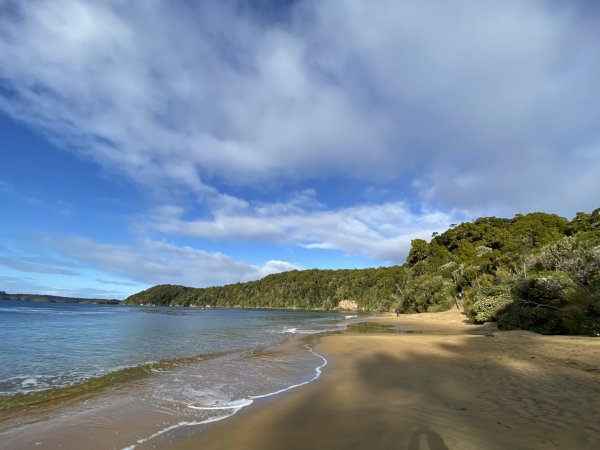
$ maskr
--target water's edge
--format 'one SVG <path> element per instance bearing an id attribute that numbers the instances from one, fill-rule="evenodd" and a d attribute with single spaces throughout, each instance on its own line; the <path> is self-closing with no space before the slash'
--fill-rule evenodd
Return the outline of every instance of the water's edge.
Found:
<path id="1" fill-rule="evenodd" d="M 43 424 L 49 421 L 54 424 L 60 424 L 61 417 L 69 416 L 77 423 L 80 410 L 85 409 L 86 419 L 89 424 L 90 411 L 96 411 L 97 405 L 108 399 L 120 398 L 121 404 L 128 399 L 136 401 L 140 386 L 169 387 L 169 381 L 184 374 L 183 380 L 195 373 L 202 373 L 205 363 L 211 368 L 220 367 L 223 362 L 230 362 L 229 369 L 238 361 L 244 358 L 253 359 L 256 353 L 267 353 L 276 349 L 279 368 L 289 364 L 288 376 L 278 384 L 268 383 L 250 391 L 231 397 L 229 401 L 211 403 L 200 401 L 189 402 L 179 401 L 177 406 L 182 414 L 170 414 L 172 418 L 165 421 L 164 410 L 157 415 L 149 415 L 144 427 L 130 426 L 130 431 L 111 444 L 111 448 L 130 450 L 148 445 L 157 448 L 169 447 L 183 437 L 197 431 L 197 427 L 228 418 L 260 400 L 275 396 L 310 383 L 318 379 L 328 362 L 326 358 L 313 350 L 321 337 L 342 332 L 351 322 L 364 320 L 356 315 L 347 315 L 340 318 L 345 321 L 341 328 L 322 330 L 312 327 L 287 327 L 277 331 L 281 336 L 281 341 L 264 347 L 244 348 L 163 360 L 126 367 L 64 386 L 0 397 L 0 423 L 5 426 L 0 431 L 4 437 L 18 444 L 16 448 L 21 448 L 29 440 L 35 445 L 61 439 L 71 443 L 71 437 L 62 434 L 61 428 L 50 426 L 54 431 L 50 434 Z M 298 358 L 304 361 L 302 366 L 298 366 Z M 28 435 L 24 442 L 18 438 Z M 125 422 L 121 421 L 119 425 L 129 422 L 125 416 Z M 99 413 L 94 412 L 92 417 L 98 417 Z"/>
<path id="2" fill-rule="evenodd" d="M 159 430 L 147 437 L 136 440 L 136 442 L 125 447 L 121 450 L 133 450 L 139 446 L 171 432 L 184 428 L 197 427 L 226 419 L 231 417 L 241 411 L 241 410 L 254 404 L 256 400 L 264 399 L 275 396 L 308 384 L 313 382 L 320 377 L 324 368 L 328 363 L 327 359 L 322 355 L 315 352 L 313 348 L 317 345 L 321 337 L 332 334 L 341 333 L 338 331 L 303 336 L 300 342 L 291 344 L 305 349 L 320 360 L 320 364 L 314 368 L 314 374 L 308 379 L 274 391 L 258 395 L 251 395 L 232 404 L 222 407 L 202 407 L 188 406 L 188 408 L 204 410 L 219 410 L 228 412 L 218 416 L 196 421 L 181 421 Z M 170 443 L 180 440 L 175 437 Z M 152 448 L 163 448 L 159 445 Z"/>
<path id="3" fill-rule="evenodd" d="M 59 406 L 67 402 L 80 400 L 91 396 L 113 386 L 141 379 L 155 372 L 167 370 L 194 363 L 223 356 L 236 352 L 235 351 L 218 352 L 187 357 L 169 359 L 156 362 L 151 362 L 123 368 L 98 376 L 89 378 L 64 386 L 5 396 L 0 396 L 0 421 L 31 412 L 35 409 Z"/>

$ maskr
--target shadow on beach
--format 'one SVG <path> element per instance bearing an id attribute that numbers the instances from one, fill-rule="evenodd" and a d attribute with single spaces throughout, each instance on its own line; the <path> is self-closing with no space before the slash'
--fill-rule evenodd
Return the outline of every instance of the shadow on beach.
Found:
<path id="1" fill-rule="evenodd" d="M 587 338 L 541 336 L 525 332 L 510 332 L 493 335 L 338 335 L 325 338 L 319 349 L 331 357 L 325 375 L 318 381 L 280 398 L 272 399 L 202 431 L 174 448 L 181 449 L 203 448 L 220 449 L 303 449 L 309 448 L 350 449 L 461 450 L 466 449 L 593 449 L 600 448 L 600 359 L 600 341 Z"/>
<path id="2" fill-rule="evenodd" d="M 600 449 L 600 339 L 582 337 L 542 336 L 527 332 L 496 332 L 489 326 L 472 326 L 464 323 L 464 317 L 454 311 L 406 318 L 382 317 L 381 325 L 365 325 L 348 333 L 331 335 L 311 341 L 317 352 L 329 359 L 320 379 L 288 392 L 259 400 L 228 419 L 208 425 L 181 427 L 160 435 L 137 446 L 136 450 L 169 448 L 179 450 L 212 449 L 298 450 L 315 449 L 485 450 L 526 449 Z M 32 448 L 37 441 L 32 426 L 45 437 L 44 448 L 77 448 L 86 443 L 89 448 L 123 448 L 115 445 L 115 434 L 149 436 L 156 431 L 156 418 L 127 403 L 139 393 L 146 392 L 141 382 L 138 390 L 129 388 L 123 395 L 119 391 L 78 406 L 84 410 L 78 419 L 71 414 L 55 417 L 56 430 L 42 423 L 27 425 L 21 430 L 4 429 L 0 448 Z"/>

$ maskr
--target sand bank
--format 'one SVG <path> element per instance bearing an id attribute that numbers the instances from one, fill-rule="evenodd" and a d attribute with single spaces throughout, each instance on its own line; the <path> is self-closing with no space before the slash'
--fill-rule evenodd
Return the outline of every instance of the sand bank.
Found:
<path id="1" fill-rule="evenodd" d="M 526 332 L 491 332 L 494 328 L 469 325 L 456 310 L 445 313 L 405 316 L 385 315 L 370 320 L 412 331 L 408 333 L 364 334 L 345 334 L 325 337 L 316 349 L 330 360 L 322 377 L 310 384 L 281 396 L 264 400 L 228 419 L 208 426 L 175 446 L 176 450 L 188 450 L 201 448 L 224 449 L 417 449 L 600 449 L 600 340 L 595 338 L 542 336 Z"/>

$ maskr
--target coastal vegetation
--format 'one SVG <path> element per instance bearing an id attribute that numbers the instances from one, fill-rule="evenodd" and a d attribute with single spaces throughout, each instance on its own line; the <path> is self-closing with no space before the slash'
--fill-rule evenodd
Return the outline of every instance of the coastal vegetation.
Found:
<path id="1" fill-rule="evenodd" d="M 131 305 L 314 309 L 335 310 L 343 301 L 352 300 L 361 311 L 387 311 L 397 309 L 404 313 L 442 311 L 461 304 L 466 315 L 474 322 L 497 321 L 500 329 L 526 329 L 542 333 L 600 335 L 600 207 L 591 213 L 579 213 L 570 221 L 557 215 L 544 213 L 518 214 L 511 219 L 486 217 L 452 226 L 442 234 L 434 233 L 430 241 L 416 239 L 412 241 L 406 263 L 400 266 L 350 270 L 312 270 L 293 271 L 270 275 L 257 281 L 205 288 L 164 285 L 157 286 L 131 296 L 124 303 Z"/>
<path id="2" fill-rule="evenodd" d="M 73 303 L 96 304 L 103 304 L 114 305 L 122 303 L 118 300 L 112 299 L 102 299 L 80 298 L 49 295 L 33 294 L 9 294 L 4 291 L 0 291 L 0 300 L 21 301 L 43 302 L 60 303 Z"/>

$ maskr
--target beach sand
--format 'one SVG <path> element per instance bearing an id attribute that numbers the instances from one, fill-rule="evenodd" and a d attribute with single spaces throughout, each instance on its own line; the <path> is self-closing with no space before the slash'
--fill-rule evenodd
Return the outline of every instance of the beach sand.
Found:
<path id="1" fill-rule="evenodd" d="M 390 313 L 369 320 L 375 324 L 393 325 L 392 333 L 370 334 L 342 334 L 324 337 L 315 349 L 330 361 L 317 381 L 284 394 L 265 399 L 226 420 L 207 426 L 174 446 L 176 450 L 206 449 L 432 449 L 600 449 L 600 339 L 581 337 L 543 336 L 521 331 L 495 333 L 492 323 L 482 327 L 469 325 L 457 310 L 447 312 L 396 317 Z"/>
<path id="2" fill-rule="evenodd" d="M 136 450 L 173 448 L 177 450 L 230 449 L 405 449 L 409 450 L 516 449 L 556 449 L 575 450 L 600 448 L 600 338 L 544 336 L 522 331 L 498 332 L 494 324 L 472 325 L 456 310 L 441 313 L 405 315 L 382 314 L 350 328 L 351 332 L 318 338 L 293 339 L 281 346 L 283 352 L 297 351 L 307 342 L 329 361 L 319 379 L 284 393 L 258 400 L 232 417 L 212 424 L 179 428 L 137 446 Z M 155 381 L 151 378 L 113 387 L 91 397 L 0 422 L 0 449 L 77 449 L 121 449 L 170 425 L 187 419 L 145 407 Z"/>

